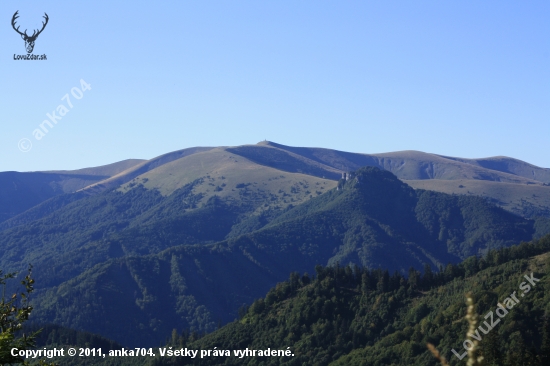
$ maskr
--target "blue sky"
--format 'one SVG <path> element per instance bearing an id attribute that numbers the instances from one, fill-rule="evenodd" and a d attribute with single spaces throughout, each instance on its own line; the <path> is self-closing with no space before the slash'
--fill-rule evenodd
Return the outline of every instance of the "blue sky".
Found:
<path id="1" fill-rule="evenodd" d="M 78 168 L 101 165 L 129 158 L 150 158 L 185 147 L 253 144 L 265 139 L 288 145 L 324 147 L 356 152 L 373 153 L 412 149 L 467 158 L 507 155 L 550 168 L 549 142 L 550 124 L 550 1 L 164 1 L 160 2 L 60 1 L 3 1 L 0 10 L 0 73 L 2 89 L 2 128 L 0 132 L 0 171 L 24 171 Z M 19 9 L 21 30 L 40 28 L 44 11 L 49 15 L 49 23 L 36 42 L 33 54 L 47 54 L 48 61 L 14 61 L 13 56 L 26 53 L 23 41 L 11 26 L 11 17 Z M 32 133 L 59 106 L 67 93 L 74 107 L 38 141 Z M 80 86 L 81 78 L 91 85 L 79 101 L 71 95 L 71 89 Z M 17 143 L 27 137 L 32 143 L 32 150 L 21 153 Z"/>

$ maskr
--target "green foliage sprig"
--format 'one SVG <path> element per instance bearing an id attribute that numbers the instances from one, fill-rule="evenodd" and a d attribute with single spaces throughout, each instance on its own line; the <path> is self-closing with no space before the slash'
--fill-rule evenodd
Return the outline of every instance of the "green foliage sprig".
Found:
<path id="1" fill-rule="evenodd" d="M 9 273 L 5 274 L 0 269 L 0 284 L 2 287 L 2 297 L 0 300 L 0 365 L 19 363 L 25 362 L 21 357 L 11 355 L 12 348 L 17 348 L 20 350 L 24 350 L 35 347 L 36 343 L 35 340 L 40 331 L 36 331 L 30 334 L 23 334 L 18 337 L 18 332 L 22 330 L 24 323 L 28 320 L 33 308 L 29 302 L 29 296 L 34 290 L 34 280 L 32 277 L 32 266 L 29 264 L 28 273 L 21 282 L 24 288 L 19 294 L 15 293 L 10 296 L 6 297 L 7 281 L 16 277 L 17 273 Z"/>

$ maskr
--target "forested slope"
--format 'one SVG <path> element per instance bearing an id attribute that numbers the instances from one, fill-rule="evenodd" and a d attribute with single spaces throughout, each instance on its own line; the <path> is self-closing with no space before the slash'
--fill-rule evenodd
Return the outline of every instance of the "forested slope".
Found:
<path id="1" fill-rule="evenodd" d="M 150 364 L 157 366 L 187 364 L 208 365 L 404 365 L 440 365 L 425 346 L 432 342 L 452 365 L 466 364 L 453 355 L 451 348 L 462 354 L 468 323 L 463 319 L 466 313 L 465 294 L 471 292 L 480 318 L 496 310 L 498 302 L 509 305 L 508 313 L 501 318 L 494 313 L 494 328 L 487 335 L 480 331 L 480 349 L 487 366 L 547 365 L 550 354 L 550 323 L 548 317 L 550 309 L 550 235 L 541 240 L 491 252 L 485 259 L 471 257 L 457 265 L 449 265 L 440 273 L 410 271 L 407 277 L 382 270 L 371 270 L 347 267 L 317 267 L 315 275 L 293 273 L 287 281 L 279 284 L 263 297 L 254 302 L 240 319 L 198 340 L 189 340 L 187 335 L 173 338 L 171 346 L 195 349 L 242 350 L 246 348 L 257 350 L 290 348 L 295 357 L 213 357 L 195 360 L 187 358 L 158 358 Z M 540 280 L 527 289 L 528 282 L 524 275 Z M 508 302 L 513 292 L 520 300 L 516 304 Z M 486 324 L 480 323 L 483 329 L 488 330 Z"/>

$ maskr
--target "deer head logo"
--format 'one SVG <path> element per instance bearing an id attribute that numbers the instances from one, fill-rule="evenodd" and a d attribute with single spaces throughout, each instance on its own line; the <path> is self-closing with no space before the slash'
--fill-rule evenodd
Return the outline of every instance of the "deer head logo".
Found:
<path id="1" fill-rule="evenodd" d="M 45 12 L 45 22 L 43 22 L 42 30 L 35 30 L 31 36 L 27 35 L 27 30 L 24 32 L 19 31 L 19 25 L 16 29 L 16 19 L 19 18 L 17 10 L 12 18 L 12 26 L 15 31 L 20 34 L 22 38 L 25 42 L 25 46 L 28 54 L 32 53 L 34 48 L 35 42 L 40 33 L 43 31 L 47 24 L 49 19 L 48 15 Z"/>

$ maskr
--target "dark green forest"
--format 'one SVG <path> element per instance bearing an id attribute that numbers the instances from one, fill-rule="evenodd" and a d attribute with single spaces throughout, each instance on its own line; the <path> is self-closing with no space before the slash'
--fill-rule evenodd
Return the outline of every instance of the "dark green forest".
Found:
<path id="1" fill-rule="evenodd" d="M 291 350 L 294 356 L 284 357 L 208 357 L 192 359 L 188 357 L 159 357 L 158 347 L 153 348 L 158 357 L 135 357 L 130 364 L 155 366 L 170 365 L 322 365 L 440 365 L 427 348 L 428 343 L 434 344 L 451 365 L 466 365 L 466 357 L 460 362 L 451 350 L 464 353 L 463 343 L 467 338 L 468 322 L 464 319 L 466 312 L 465 294 L 471 293 L 479 319 L 479 355 L 484 357 L 483 366 L 545 366 L 550 356 L 550 276 L 550 235 L 540 239 L 512 247 L 489 251 L 485 257 L 472 256 L 458 264 L 449 264 L 433 272 L 428 265 L 422 272 L 411 268 L 406 276 L 384 270 L 335 265 L 329 267 L 317 266 L 312 274 L 293 272 L 287 280 L 278 284 L 251 304 L 240 309 L 238 319 L 209 334 L 183 329 L 173 329 L 162 348 L 204 350 L 257 350 Z M 51 346 L 84 345 L 120 349 L 121 346 L 99 337 L 53 326 L 46 326 L 39 344 Z M 497 304 L 506 302 L 514 292 L 519 299 L 502 318 L 496 315 Z M 124 365 L 127 359 L 107 358 L 93 364 Z M 61 358 L 54 360 L 62 364 L 87 364 L 88 358 L 68 360 Z M 531 275 L 539 281 L 526 292 L 525 284 L 529 284 L 524 275 Z M 494 321 L 484 316 L 493 310 Z M 492 328 L 482 321 L 493 324 Z"/>
<path id="2" fill-rule="evenodd" d="M 550 360 L 550 276 L 550 235 L 540 240 L 510 248 L 490 251 L 485 258 L 471 257 L 457 265 L 450 264 L 438 272 L 432 272 L 428 266 L 424 273 L 411 269 L 406 277 L 396 272 L 392 274 L 385 270 L 371 270 L 348 266 L 318 267 L 313 275 L 292 273 L 288 280 L 279 284 L 241 313 L 240 319 L 198 340 L 190 339 L 189 334 L 173 335 L 169 344 L 175 348 L 234 350 L 249 349 L 291 349 L 295 357 L 213 357 L 192 361 L 188 358 L 157 358 L 152 365 L 282 365 L 438 365 L 439 363 L 426 348 L 426 343 L 433 343 L 452 365 L 465 364 L 466 359 L 460 362 L 452 353 L 453 348 L 461 355 L 464 351 L 462 345 L 467 331 L 465 293 L 472 292 L 478 315 L 482 316 L 497 308 L 497 304 L 514 292 L 521 293 L 520 283 L 525 282 L 524 275 L 531 274 L 540 280 L 486 336 L 481 332 L 480 352 L 485 359 L 483 365 L 492 366 L 547 365 Z"/>

